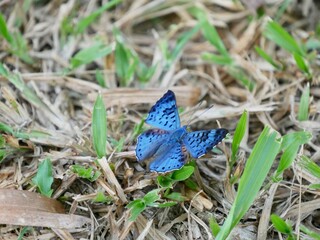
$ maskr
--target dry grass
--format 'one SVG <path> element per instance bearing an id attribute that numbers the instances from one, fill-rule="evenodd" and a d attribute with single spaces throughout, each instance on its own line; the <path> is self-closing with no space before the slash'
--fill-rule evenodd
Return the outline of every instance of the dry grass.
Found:
<path id="1" fill-rule="evenodd" d="M 230 1 L 161 1 L 125 1 L 105 12 L 82 33 L 65 35 L 66 29 L 97 9 L 103 1 L 58 1 L 24 1 L 24 6 L 20 2 L 0 0 L 0 8 L 10 31 L 20 31 L 27 44 L 27 51 L 34 62 L 23 61 L 9 51 L 10 47 L 6 41 L 0 41 L 0 60 L 14 73 L 19 73 L 23 81 L 20 86 L 0 75 L 0 122 L 10 126 L 15 132 L 0 131 L 6 142 L 5 151 L 7 156 L 0 164 L 0 209 L 0 239 L 16 239 L 25 226 L 35 226 L 24 235 L 25 239 L 213 239 L 208 220 L 213 216 L 221 225 L 228 214 L 236 193 L 237 185 L 229 185 L 229 176 L 243 172 L 245 161 L 265 124 L 283 134 L 305 129 L 313 133 L 314 138 L 300 150 L 299 155 L 305 154 L 319 165 L 320 147 L 318 137 L 319 127 L 319 67 L 315 59 L 311 65 L 313 77 L 310 81 L 297 67 L 291 54 L 265 38 L 261 32 L 269 17 L 275 17 L 283 0 Z M 209 155 L 198 160 L 194 178 L 201 191 L 195 192 L 182 184 L 176 185 L 176 190 L 182 193 L 187 200 L 170 208 L 148 208 L 133 222 L 128 221 L 129 211 L 125 204 L 156 188 L 156 174 L 147 172 L 137 163 L 134 153 L 135 142 L 134 127 L 140 123 L 150 107 L 169 88 L 176 93 L 178 104 L 186 110 L 180 115 L 184 124 L 192 118 L 191 125 L 192 129 L 209 129 L 218 127 L 216 119 L 222 127 L 229 129 L 232 136 L 238 120 L 245 108 L 249 114 L 248 130 L 242 142 L 237 164 L 233 169 L 227 169 L 226 162 L 230 154 L 230 144 L 232 137 L 219 147 L 226 153 L 213 158 Z M 269 221 L 271 213 L 276 213 L 284 219 L 291 219 L 294 231 L 304 239 L 309 238 L 299 231 L 299 223 L 320 234 L 319 206 L 319 190 L 308 188 L 310 184 L 319 183 L 319 179 L 295 162 L 284 174 L 283 180 L 264 186 L 253 205 L 233 232 L 233 239 L 283 239 Z M 202 52 L 215 52 L 214 48 L 199 32 L 189 40 L 183 50 L 168 66 L 164 66 L 164 56 L 160 46 L 165 40 L 172 50 L 179 36 L 197 24 L 196 20 L 187 9 L 195 6 L 204 9 L 237 65 L 250 75 L 256 87 L 251 92 L 228 74 L 226 67 L 207 63 L 201 59 Z M 70 65 L 70 58 L 84 48 L 94 45 L 97 38 L 114 48 L 113 26 L 118 27 L 123 34 L 126 46 L 134 51 L 147 66 L 155 65 L 155 72 L 149 81 L 142 83 L 135 78 L 123 85 L 116 75 L 114 53 L 62 74 Z M 318 23 L 320 6 L 316 1 L 292 1 L 278 21 L 296 38 L 303 42 L 311 38 Z M 91 125 L 93 105 L 99 91 L 102 95 L 107 109 L 107 127 L 108 131 L 107 158 L 97 160 L 92 144 Z M 28 193 L 37 191 L 31 180 L 36 173 L 40 162 L 48 156 L 53 164 L 54 177 L 52 203 L 48 200 L 29 195 L 33 202 L 23 201 L 25 197 L 7 189 L 24 190 Z M 308 121 L 298 121 L 296 117 L 302 92 L 308 82 L 311 86 L 309 117 Z M 90 166 L 103 174 L 94 182 L 80 178 L 69 169 L 74 164 Z M 259 56 L 254 48 L 255 44 L 260 46 L 276 61 L 281 61 L 285 69 L 277 70 Z M 99 191 L 111 198 L 108 203 L 101 204 L 93 201 Z M 96 79 L 96 69 L 100 69 L 107 88 L 100 87 Z M 266 13 L 261 19 L 256 16 L 256 10 L 261 5 Z M 117 143 L 121 138 L 124 144 L 120 151 L 116 151 Z M 65 210 L 57 210 L 50 204 L 62 204 Z M 25 223 L 17 221 L 25 213 Z M 205 112 L 213 104 L 214 108 Z M 24 133 L 26 137 L 14 133 Z"/>

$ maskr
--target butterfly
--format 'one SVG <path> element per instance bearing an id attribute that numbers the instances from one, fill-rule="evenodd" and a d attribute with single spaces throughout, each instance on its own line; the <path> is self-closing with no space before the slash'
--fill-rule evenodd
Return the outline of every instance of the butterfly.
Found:
<path id="1" fill-rule="evenodd" d="M 137 143 L 135 151 L 138 162 L 152 158 L 149 168 L 153 172 L 163 173 L 179 169 L 185 164 L 189 153 L 194 158 L 199 158 L 205 154 L 224 139 L 228 132 L 228 130 L 222 128 L 210 130 L 206 130 L 190 132 L 187 130 L 187 126 L 181 126 L 174 92 L 168 90 L 156 103 L 151 109 L 145 121 L 148 124 L 155 127 L 154 129 L 149 129 L 138 136 Z"/>

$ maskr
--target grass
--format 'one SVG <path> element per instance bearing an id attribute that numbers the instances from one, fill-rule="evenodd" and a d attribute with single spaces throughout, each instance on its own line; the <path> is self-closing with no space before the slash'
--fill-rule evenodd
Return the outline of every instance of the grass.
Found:
<path id="1" fill-rule="evenodd" d="M 64 214 L 44 211 L 40 201 L 35 200 L 32 207 L 42 209 L 36 216 L 46 215 L 47 222 L 35 227 L 30 218 L 23 218 L 24 207 L 17 205 L 8 217 L 0 214 L 1 234 L 4 238 L 20 239 L 49 238 L 102 239 L 173 239 L 232 239 L 236 236 L 241 239 L 319 239 L 320 232 L 315 224 L 317 207 L 320 174 L 319 159 L 319 116 L 318 111 L 319 83 L 318 51 L 320 44 L 319 26 L 312 17 L 312 11 L 320 7 L 313 1 L 303 8 L 297 4 L 294 15 L 289 0 L 281 1 L 277 4 L 256 5 L 237 1 L 194 2 L 190 1 L 126 1 L 114 0 L 103 3 L 96 1 L 66 1 L 59 6 L 50 1 L 25 1 L 22 5 L 12 1 L 0 2 L 0 59 L 0 188 L 37 192 L 64 206 Z M 144 164 L 137 163 L 134 152 L 137 136 L 150 127 L 143 121 L 150 108 L 169 88 L 176 93 L 182 123 L 188 122 L 193 130 L 223 128 L 229 129 L 230 134 L 216 149 L 199 159 L 192 159 L 181 169 L 165 174 L 149 173 Z M 83 225 L 75 231 L 69 229 L 47 228 L 69 215 L 76 216 L 75 226 Z M 1 209 L 18 199 L 10 199 L 10 193 L 0 205 Z M 5 225 L 7 218 L 17 225 Z"/>

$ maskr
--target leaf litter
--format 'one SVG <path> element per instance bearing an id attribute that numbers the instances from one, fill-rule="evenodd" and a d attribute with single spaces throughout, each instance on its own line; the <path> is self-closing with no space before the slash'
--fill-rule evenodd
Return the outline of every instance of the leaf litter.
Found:
<path id="1" fill-rule="evenodd" d="M 296 131 L 307 130 L 315 136 L 299 150 L 298 156 L 284 173 L 282 181 L 270 181 L 272 174 L 263 186 L 253 204 L 232 233 L 233 238 L 246 239 L 281 239 L 280 233 L 270 224 L 270 215 L 274 213 L 291 223 L 296 234 L 305 240 L 312 237 L 299 229 L 301 225 L 320 235 L 318 173 L 320 147 L 317 136 L 319 131 L 319 71 L 317 58 L 319 46 L 318 19 L 320 7 L 317 1 L 245 1 L 115 1 L 109 6 L 103 1 L 69 1 L 62 2 L 56 1 L 1 1 L 0 6 L 6 28 L 1 23 L 0 114 L 0 209 L 1 238 L 15 239 L 23 233 L 26 239 L 214 239 L 208 222 L 213 217 L 221 227 L 229 213 L 237 191 L 237 185 L 230 184 L 230 176 L 241 175 L 247 159 L 265 124 L 284 135 Z M 193 189 L 179 183 L 181 194 L 188 199 L 170 208 L 148 208 L 133 222 L 129 221 L 130 211 L 126 207 L 128 202 L 141 198 L 157 187 L 156 174 L 147 172 L 135 161 L 134 150 L 136 134 L 134 130 L 141 122 L 151 106 L 169 88 L 176 93 L 178 105 L 182 107 L 182 122 L 191 121 L 191 127 L 197 129 L 216 128 L 219 124 L 233 133 L 241 114 L 246 110 L 249 117 L 245 136 L 241 144 L 236 165 L 229 170 L 226 162 L 230 156 L 232 136 L 219 146 L 222 154 L 214 157 L 206 156 L 198 160 L 193 179 L 199 188 Z M 107 111 L 107 157 L 97 160 L 91 134 L 93 104 L 100 92 Z M 191 32 L 198 27 L 199 21 L 193 14 L 194 8 L 201 9 L 210 24 L 215 26 L 232 61 L 222 65 L 212 63 L 201 57 L 203 53 L 224 54 L 219 47 L 209 43 L 199 31 Z M 264 29 L 270 18 L 275 19 L 298 41 L 298 56 L 289 53 L 290 47 L 268 39 Z M 40 163 L 49 157 L 53 165 L 53 196 L 49 198 L 39 195 L 32 180 L 36 175 Z M 114 27 L 120 30 L 121 43 L 130 51 L 127 71 L 117 76 Z M 102 173 L 93 183 L 75 174 L 70 167 L 77 164 Z M 149 81 L 142 81 L 130 71 L 141 61 L 148 67 L 139 73 L 150 77 Z M 303 122 L 299 115 L 301 98 L 308 83 L 310 95 L 305 104 Z M 96 200 L 101 192 L 110 200 L 103 203 Z M 106 87 L 101 86 L 96 79 L 98 69 Z M 267 55 L 259 55 L 254 46 L 263 50 Z M 93 47 L 105 52 L 92 54 Z M 35 226 L 30 230 L 23 230 L 24 226 Z M 300 43 L 307 47 L 300 49 Z M 272 169 L 278 168 L 276 162 Z"/>

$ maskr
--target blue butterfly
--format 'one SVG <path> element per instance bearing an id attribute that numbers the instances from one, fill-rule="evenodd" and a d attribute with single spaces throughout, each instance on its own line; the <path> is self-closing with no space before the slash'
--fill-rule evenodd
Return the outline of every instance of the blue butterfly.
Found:
<path id="1" fill-rule="evenodd" d="M 162 173 L 182 168 L 181 167 L 186 163 L 187 157 L 187 152 L 188 150 L 193 158 L 198 158 L 205 154 L 224 139 L 228 132 L 228 130 L 220 128 L 221 129 L 206 130 L 191 132 L 187 132 L 187 126 L 180 127 L 180 120 L 176 103 L 175 95 L 170 89 L 156 103 L 150 110 L 145 122 L 157 128 L 154 129 L 150 129 L 139 135 L 137 145 L 135 150 L 137 159 L 139 162 L 153 157 L 149 167 L 151 171 Z"/>

